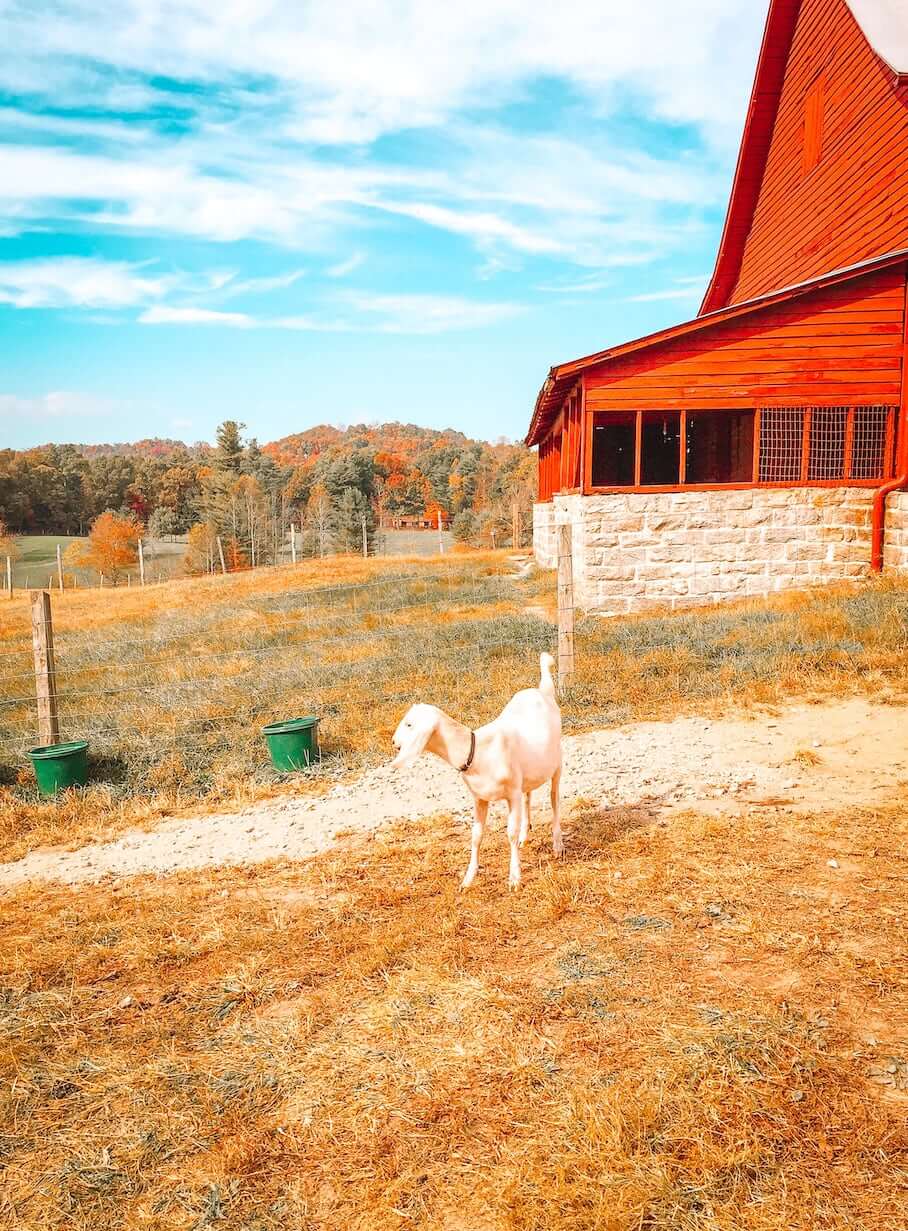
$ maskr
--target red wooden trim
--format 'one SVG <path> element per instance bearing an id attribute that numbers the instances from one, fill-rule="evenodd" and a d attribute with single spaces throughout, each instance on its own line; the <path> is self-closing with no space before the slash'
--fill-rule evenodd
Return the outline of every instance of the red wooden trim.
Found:
<path id="1" fill-rule="evenodd" d="M 580 417 L 579 430 L 580 456 L 579 479 L 581 491 L 585 490 L 587 482 L 586 477 L 587 437 L 586 424 L 587 420 L 586 397 L 586 376 L 581 374 L 580 383 Z"/>
<path id="2" fill-rule="evenodd" d="M 890 407 L 887 412 L 886 431 L 884 449 L 884 463 L 887 474 L 894 474 L 897 468 L 896 463 L 895 435 L 897 426 L 894 421 L 898 413 L 896 408 Z"/>
<path id="3" fill-rule="evenodd" d="M 754 439 L 752 473 L 752 480 L 755 485 L 759 483 L 759 465 L 761 438 L 761 426 L 762 410 L 758 406 L 754 413 Z"/>
<path id="4" fill-rule="evenodd" d="M 635 447 L 634 470 L 634 481 L 635 489 L 641 489 L 642 463 L 642 428 L 643 410 L 637 410 L 635 414 Z"/>
<path id="5" fill-rule="evenodd" d="M 854 433 L 854 423 L 856 407 L 850 406 L 847 411 L 844 442 L 844 459 L 843 472 L 845 480 L 850 480 L 852 471 L 852 456 Z M 884 447 L 883 463 L 884 473 L 888 473 L 887 455 Z M 887 410 L 887 422 L 889 415 Z"/>
<path id="6" fill-rule="evenodd" d="M 679 462 L 679 484 L 683 487 L 686 482 L 686 473 L 687 467 L 686 463 L 687 445 L 687 410 L 682 410 L 680 414 L 680 423 L 679 446 L 680 451 Z"/>
<path id="7" fill-rule="evenodd" d="M 728 484 L 696 484 L 649 486 L 637 485 L 630 487 L 591 487 L 585 494 L 636 494 L 725 491 L 815 488 L 831 489 L 849 487 L 875 489 L 880 486 L 880 478 L 875 479 L 831 480 L 784 481 L 774 482 L 743 482 Z"/>
<path id="8" fill-rule="evenodd" d="M 806 483 L 808 479 L 809 468 L 810 436 L 812 421 L 812 413 L 811 408 L 805 406 L 803 415 L 802 432 L 801 477 L 801 482 Z"/>

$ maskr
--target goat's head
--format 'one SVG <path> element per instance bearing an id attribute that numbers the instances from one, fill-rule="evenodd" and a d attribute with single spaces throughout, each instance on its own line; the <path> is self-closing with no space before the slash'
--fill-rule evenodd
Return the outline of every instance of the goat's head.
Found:
<path id="1" fill-rule="evenodd" d="M 435 706 L 424 704 L 417 704 L 410 707 L 398 726 L 393 737 L 393 742 L 399 753 L 392 763 L 392 767 L 399 768 L 411 765 L 425 749 L 428 742 L 438 725 L 440 712 Z"/>

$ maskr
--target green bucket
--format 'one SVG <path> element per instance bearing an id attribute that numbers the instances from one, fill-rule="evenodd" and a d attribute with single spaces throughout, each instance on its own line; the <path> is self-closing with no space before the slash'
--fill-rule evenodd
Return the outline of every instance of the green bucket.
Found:
<path id="1" fill-rule="evenodd" d="M 272 762 L 276 769 L 283 772 L 292 772 L 307 768 L 320 757 L 318 737 L 318 727 L 319 719 L 313 716 L 309 716 L 266 725 L 264 730 Z"/>
<path id="2" fill-rule="evenodd" d="M 84 786 L 87 779 L 87 741 L 72 742 L 34 748 L 28 751 L 28 755 L 32 762 L 39 790 L 42 795 L 51 796 L 72 786 Z"/>

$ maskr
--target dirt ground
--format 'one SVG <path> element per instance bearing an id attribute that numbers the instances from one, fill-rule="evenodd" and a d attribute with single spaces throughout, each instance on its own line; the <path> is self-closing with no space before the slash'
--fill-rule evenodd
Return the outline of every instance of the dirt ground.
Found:
<path id="1" fill-rule="evenodd" d="M 894 801 L 908 784 L 908 725 L 903 707 L 853 699 L 844 702 L 794 705 L 774 713 L 718 720 L 693 717 L 662 723 L 639 723 L 565 739 L 563 791 L 567 845 L 585 809 L 614 807 L 639 809 L 641 823 L 668 820 L 674 812 L 693 809 L 713 814 L 750 813 L 764 810 L 838 812 Z M 135 829 L 113 842 L 74 849 L 37 849 L 18 862 L 0 865 L 0 888 L 44 879 L 73 884 L 144 874 L 164 875 L 184 870 L 257 864 L 274 859 L 302 859 L 330 848 L 349 835 L 375 830 L 384 824 L 449 814 L 466 820 L 470 811 L 467 791 L 456 771 L 429 755 L 405 772 L 383 766 L 320 797 L 291 795 L 239 813 L 175 818 L 146 833 Z M 546 791 L 539 791 L 535 805 L 535 826 L 548 821 Z M 506 875 L 488 853 L 480 875 Z M 500 804 L 492 826 L 504 824 Z"/>

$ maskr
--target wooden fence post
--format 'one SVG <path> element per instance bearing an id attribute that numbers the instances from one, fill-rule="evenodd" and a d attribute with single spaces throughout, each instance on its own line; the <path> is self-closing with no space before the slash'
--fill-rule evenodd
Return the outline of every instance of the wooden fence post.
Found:
<path id="1" fill-rule="evenodd" d="M 558 611 L 558 667 L 559 685 L 561 689 L 573 674 L 575 666 L 574 649 L 574 602 L 572 560 L 572 526 L 562 524 L 558 529 L 558 564 L 557 587 Z"/>
<path id="2" fill-rule="evenodd" d="M 32 624 L 39 734 L 40 744 L 44 746 L 59 743 L 59 730 L 50 591 L 36 591 L 31 597 Z"/>
<path id="3" fill-rule="evenodd" d="M 140 574 L 140 583 L 143 587 L 146 583 L 145 567 L 143 543 L 141 538 L 138 543 L 138 559 Z"/>

